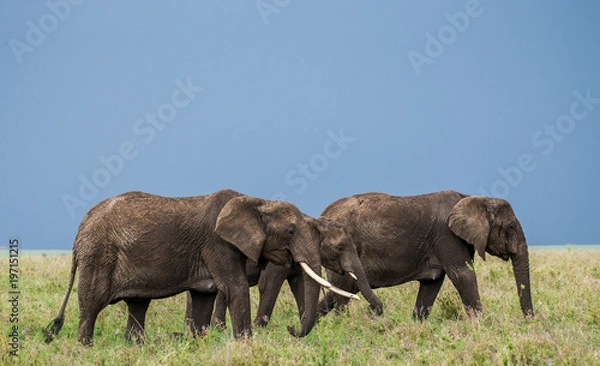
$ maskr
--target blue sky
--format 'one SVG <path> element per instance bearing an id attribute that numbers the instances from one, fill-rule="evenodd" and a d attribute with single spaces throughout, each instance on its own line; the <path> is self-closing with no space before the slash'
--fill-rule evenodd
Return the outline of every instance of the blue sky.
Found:
<path id="1" fill-rule="evenodd" d="M 0 6 L 0 236 L 7 247 L 9 238 L 18 237 L 23 249 L 70 249 L 82 215 L 93 205 L 111 196 L 135 189 L 168 196 L 201 195 L 229 187 L 250 195 L 290 200 L 306 213 L 317 217 L 328 204 L 341 197 L 372 190 L 407 196 L 446 189 L 506 198 L 513 206 L 531 244 L 599 243 L 600 84 L 600 4 L 596 2 L 540 1 L 299 1 L 295 0 L 191 1 L 149 3 L 52 0 L 4 2 Z"/>

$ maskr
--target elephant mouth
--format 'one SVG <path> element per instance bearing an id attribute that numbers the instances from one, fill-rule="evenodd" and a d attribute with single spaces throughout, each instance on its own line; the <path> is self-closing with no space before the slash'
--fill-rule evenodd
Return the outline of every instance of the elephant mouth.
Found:
<path id="1" fill-rule="evenodd" d="M 265 253 L 263 254 L 264 258 L 276 265 L 285 265 L 289 267 L 293 262 L 293 258 L 291 252 L 288 250 L 281 250 L 269 253 Z"/>
<path id="2" fill-rule="evenodd" d="M 325 263 L 324 261 L 323 266 L 343 277 L 347 275 L 351 276 L 356 282 L 358 279 L 357 277 L 352 270 L 347 270 L 337 263 Z"/>
<path id="3" fill-rule="evenodd" d="M 358 278 L 353 271 L 349 271 L 342 269 L 341 269 L 337 271 L 334 270 L 336 273 L 344 277 L 346 276 L 350 276 L 354 281 L 358 281 Z"/>

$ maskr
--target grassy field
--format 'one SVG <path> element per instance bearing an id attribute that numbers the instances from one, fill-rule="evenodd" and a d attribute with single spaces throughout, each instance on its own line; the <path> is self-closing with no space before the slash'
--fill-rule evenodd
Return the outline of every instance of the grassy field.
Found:
<path id="1" fill-rule="evenodd" d="M 183 318 L 185 299 L 183 295 L 151 302 L 147 320 L 147 342 L 143 347 L 127 343 L 123 337 L 126 320 L 126 307 L 122 302 L 102 310 L 97 322 L 93 347 L 85 348 L 76 342 L 78 315 L 76 293 L 71 294 L 64 327 L 53 343 L 45 344 L 41 330 L 56 316 L 66 290 L 71 257 L 23 257 L 19 259 L 18 298 L 18 323 L 11 323 L 12 312 L 8 258 L 1 258 L 0 269 L 2 275 L 0 303 L 0 364 L 47 365 L 81 364 L 102 365 L 264 365 L 268 364 L 299 365 L 401 365 L 406 364 L 511 365 L 515 364 L 600 365 L 600 250 L 545 250 L 537 248 L 531 252 L 532 292 L 536 314 L 535 319 L 525 320 L 520 311 L 510 264 L 492 257 L 486 262 L 475 260 L 480 290 L 485 310 L 479 317 L 469 318 L 465 314 L 456 291 L 447 279 L 428 321 L 421 323 L 411 321 L 411 314 L 417 291 L 416 282 L 393 288 L 375 290 L 386 306 L 384 317 L 374 317 L 364 301 L 353 302 L 347 312 L 337 316 L 333 313 L 322 319 L 310 335 L 299 340 L 290 336 L 285 328 L 290 324 L 299 325 L 293 300 L 287 286 L 280 296 L 271 324 L 263 329 L 255 329 L 252 341 L 234 341 L 230 330 L 211 329 L 207 336 L 200 338 L 186 337 L 172 338 L 171 333 L 184 331 Z M 13 324 L 18 324 L 18 357 L 10 356 Z M 257 290 L 252 288 L 253 313 L 258 305 Z"/>

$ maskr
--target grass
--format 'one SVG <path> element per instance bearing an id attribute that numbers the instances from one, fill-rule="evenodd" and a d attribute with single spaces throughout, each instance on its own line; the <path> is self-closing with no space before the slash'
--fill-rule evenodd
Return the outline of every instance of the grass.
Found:
<path id="1" fill-rule="evenodd" d="M 484 312 L 476 318 L 466 316 L 456 291 L 447 279 L 428 319 L 422 323 L 412 321 L 411 314 L 417 291 L 417 283 L 375 290 L 385 304 L 385 316 L 375 318 L 364 301 L 352 303 L 347 312 L 339 315 L 331 314 L 321 320 L 308 337 L 297 339 L 287 333 L 287 324 L 299 325 L 296 309 L 290 292 L 286 287 L 280 296 L 271 322 L 267 328 L 254 329 L 254 337 L 247 341 L 234 341 L 230 330 L 211 329 L 204 338 L 187 337 L 173 338 L 170 333 L 184 331 L 183 318 L 185 299 L 182 295 L 152 302 L 147 317 L 147 340 L 145 345 L 139 346 L 126 342 L 123 337 L 126 320 L 126 308 L 123 302 L 108 307 L 101 312 L 96 325 L 93 348 L 85 348 L 76 342 L 78 315 L 76 292 L 71 294 L 64 327 L 53 343 L 45 344 L 41 330 L 56 316 L 66 290 L 70 266 L 70 257 L 21 257 L 19 263 L 19 349 L 17 358 L 10 356 L 11 309 L 9 301 L 8 258 L 1 259 L 0 344 L 0 364 L 46 365 L 51 364 L 128 365 L 299 365 L 363 365 L 367 364 L 388 365 L 419 364 L 502 365 L 538 364 L 569 365 L 600 365 L 600 250 L 568 250 L 554 251 L 536 249 L 530 253 L 535 319 L 525 320 L 520 311 L 510 264 L 491 257 L 487 262 L 475 260 Z M 257 289 L 251 289 L 253 314 L 258 306 Z"/>

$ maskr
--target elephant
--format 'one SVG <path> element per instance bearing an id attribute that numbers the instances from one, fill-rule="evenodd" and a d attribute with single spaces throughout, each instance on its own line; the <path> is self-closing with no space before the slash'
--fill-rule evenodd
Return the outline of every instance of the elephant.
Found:
<path id="1" fill-rule="evenodd" d="M 244 195 L 233 190 L 225 189 L 203 196 L 171 198 L 136 191 L 108 198 L 90 209 L 80 223 L 73 246 L 72 266 L 68 288 L 57 318 L 51 321 L 46 330 L 46 341 L 51 341 L 64 324 L 64 313 L 78 267 L 80 271 L 78 282 L 78 299 L 80 314 L 77 339 L 84 345 L 91 345 L 96 318 L 104 307 L 124 300 L 128 307 L 128 318 L 125 335 L 126 339 L 143 342 L 145 317 L 151 299 L 165 298 L 189 290 L 192 298 L 192 329 L 197 333 L 209 326 L 215 298 L 218 291 L 224 294 L 232 315 L 233 331 L 235 339 L 252 337 L 248 281 L 245 267 L 247 257 L 258 263 L 269 261 L 279 264 L 302 262 L 318 276 L 321 272 L 321 262 L 317 245 L 312 239 L 310 229 L 297 207 L 288 202 L 274 201 Z M 314 327 L 319 297 L 320 285 L 313 280 L 305 289 L 305 297 L 309 299 L 299 334 L 305 335 Z"/>
<path id="2" fill-rule="evenodd" d="M 473 267 L 475 251 L 484 261 L 487 253 L 512 263 L 522 313 L 526 317 L 534 317 L 530 284 L 528 247 L 522 227 L 509 203 L 503 199 L 468 195 L 449 190 L 414 196 L 394 196 L 383 193 L 363 193 L 340 199 L 327 206 L 321 214 L 345 225 L 353 239 L 372 289 L 394 286 L 411 281 L 420 281 L 419 289 L 412 317 L 419 321 L 427 318 L 444 280 L 446 274 L 457 290 L 468 314 L 478 314 L 482 309 L 476 277 Z M 342 310 L 347 301 L 328 292 L 319 305 L 318 316 L 323 316 L 334 308 Z M 352 281 L 328 270 L 328 279 L 333 285 L 355 294 L 359 290 Z"/>
<path id="3" fill-rule="evenodd" d="M 335 272 L 341 276 L 349 276 L 355 281 L 358 288 L 377 315 L 381 315 L 383 311 L 383 303 L 373 292 L 368 282 L 353 241 L 344 226 L 325 217 L 313 218 L 309 216 L 304 216 L 310 228 L 313 239 L 319 243 L 321 262 L 324 267 Z M 304 282 L 311 280 L 304 276 L 301 267 L 298 263 L 279 265 L 269 262 L 263 270 L 253 261 L 247 259 L 246 269 L 250 286 L 259 285 L 260 300 L 257 315 L 253 323 L 258 326 L 266 326 L 270 320 L 277 297 L 284 281 L 287 281 L 294 296 L 301 319 L 305 309 L 304 290 Z M 215 305 L 215 310 L 213 316 L 213 323 L 220 325 L 225 325 L 226 302 L 223 295 L 219 292 Z M 188 293 L 186 313 L 186 318 L 191 318 L 192 298 Z M 289 328 L 291 334 L 296 334 L 295 329 Z"/>

